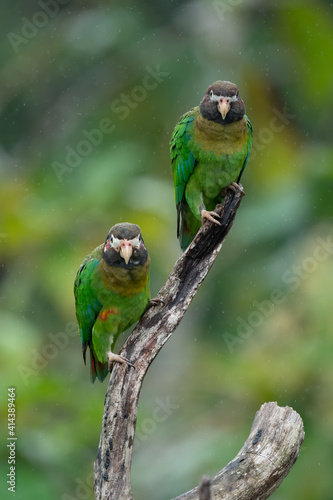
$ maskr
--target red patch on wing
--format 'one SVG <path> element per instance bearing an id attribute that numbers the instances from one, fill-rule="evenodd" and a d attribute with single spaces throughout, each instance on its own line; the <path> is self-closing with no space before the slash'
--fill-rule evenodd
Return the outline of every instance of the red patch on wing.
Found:
<path id="1" fill-rule="evenodd" d="M 102 321 L 106 321 L 111 313 L 112 316 L 113 315 L 118 315 L 120 311 L 117 309 L 113 307 L 109 308 L 111 309 L 101 311 L 99 315 L 99 319 Z"/>

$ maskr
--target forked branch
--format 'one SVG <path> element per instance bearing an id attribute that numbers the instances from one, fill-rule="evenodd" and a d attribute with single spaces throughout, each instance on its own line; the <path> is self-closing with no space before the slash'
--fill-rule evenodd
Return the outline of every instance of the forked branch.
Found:
<path id="1" fill-rule="evenodd" d="M 232 225 L 243 194 L 241 190 L 235 192 L 228 189 L 223 204 L 216 206 L 216 212 L 220 215 L 221 225 L 205 223 L 199 231 L 191 245 L 178 260 L 166 283 L 159 293 L 157 298 L 162 300 L 161 304 L 149 307 L 120 352 L 135 365 L 135 369 L 130 368 L 124 364 L 115 366 L 112 371 L 106 395 L 100 442 L 94 468 L 95 477 L 94 486 L 96 500 L 133 500 L 130 482 L 130 470 L 139 396 L 144 377 L 150 364 L 177 327 L 217 256 Z M 183 495 L 178 499 L 200 499 L 197 489 Z M 216 499 L 223 496 L 216 496 L 216 486 L 221 483 L 217 476 L 213 479 L 212 486 Z M 202 484 L 203 495 L 210 493 L 209 480 L 208 485 Z M 251 497 L 231 496 L 222 498 L 253 498 Z M 262 437 L 260 447 L 266 437 Z M 247 458 L 246 464 L 251 464 Z M 240 465 L 243 461 L 238 459 Z M 276 432 L 280 432 L 277 426 Z"/>

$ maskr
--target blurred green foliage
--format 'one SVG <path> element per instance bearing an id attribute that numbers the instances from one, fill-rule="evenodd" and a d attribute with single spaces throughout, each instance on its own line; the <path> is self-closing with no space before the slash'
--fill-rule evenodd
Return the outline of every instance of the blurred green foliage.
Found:
<path id="1" fill-rule="evenodd" d="M 92 499 L 92 467 L 98 444 L 106 384 L 90 384 L 88 368 L 83 365 L 79 338 L 74 327 L 73 281 L 80 263 L 89 251 L 102 242 L 113 223 L 127 220 L 140 225 L 152 259 L 152 295 L 157 294 L 179 255 L 172 178 L 169 162 L 168 141 L 178 117 L 200 101 L 207 86 L 218 78 L 237 82 L 254 129 L 254 151 L 242 180 L 246 192 L 233 227 L 215 264 L 178 329 L 149 370 L 141 395 L 132 476 L 135 499 L 169 499 L 196 485 L 203 473 L 212 475 L 233 458 L 246 439 L 256 410 L 267 400 L 294 407 L 304 419 L 306 437 L 299 458 L 287 479 L 272 497 L 276 500 L 329 500 L 332 494 L 333 436 L 332 236 L 333 149 L 332 2 L 321 0 L 303 2 L 204 0 L 163 2 L 99 1 L 18 0 L 2 4 L 0 131 L 1 209 L 0 213 L 1 415 L 4 427 L 1 443 L 1 498 L 11 498 L 3 478 L 8 471 L 6 442 L 7 387 L 16 387 L 17 419 L 17 481 L 15 499 Z"/>

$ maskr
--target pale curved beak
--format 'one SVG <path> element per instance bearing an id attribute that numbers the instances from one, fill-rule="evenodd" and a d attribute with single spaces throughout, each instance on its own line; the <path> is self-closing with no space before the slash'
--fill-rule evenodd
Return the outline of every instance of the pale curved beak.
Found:
<path id="1" fill-rule="evenodd" d="M 125 240 L 120 240 L 120 255 L 124 260 L 126 264 L 127 265 L 132 255 L 133 251 L 132 245 L 131 241 L 124 239 Z"/>
<path id="2" fill-rule="evenodd" d="M 222 116 L 223 120 L 224 120 L 226 116 L 230 109 L 230 104 L 229 100 L 225 98 L 221 98 L 217 105 L 218 109 Z"/>

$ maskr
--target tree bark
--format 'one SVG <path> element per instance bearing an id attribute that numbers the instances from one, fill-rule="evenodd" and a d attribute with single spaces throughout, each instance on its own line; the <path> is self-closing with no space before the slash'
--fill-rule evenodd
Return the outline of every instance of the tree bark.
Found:
<path id="1" fill-rule="evenodd" d="M 178 325 L 221 249 L 224 240 L 231 228 L 243 195 L 242 190 L 234 192 L 228 189 L 223 204 L 217 206 L 215 211 L 220 215 L 221 225 L 206 222 L 198 232 L 193 242 L 176 263 L 166 283 L 159 293 L 157 298 L 164 302 L 148 308 L 121 350 L 121 354 L 134 363 L 135 369 L 123 364 L 114 366 L 111 375 L 105 399 L 104 412 L 99 446 L 94 468 L 94 487 L 96 500 L 133 500 L 130 482 L 130 470 L 139 396 L 144 377 L 151 363 Z M 199 499 L 199 492 L 194 490 L 185 494 L 194 496 L 182 496 L 178 499 Z M 267 435 L 262 433 L 260 437 L 260 446 Z M 204 495 L 211 487 L 203 485 Z M 231 469 L 236 482 L 235 469 Z M 249 458 L 245 462 L 251 464 Z M 215 481 L 213 487 L 215 493 Z"/>
<path id="2" fill-rule="evenodd" d="M 201 498 L 220 500 L 263 500 L 267 498 L 276 490 L 283 480 L 287 476 L 299 455 L 300 448 L 304 439 L 303 423 L 301 417 L 290 407 L 279 407 L 276 402 L 264 403 L 256 414 L 249 436 L 244 445 L 235 458 L 210 481 L 210 496 Z M 172 500 L 201 500 L 200 486 Z"/>

